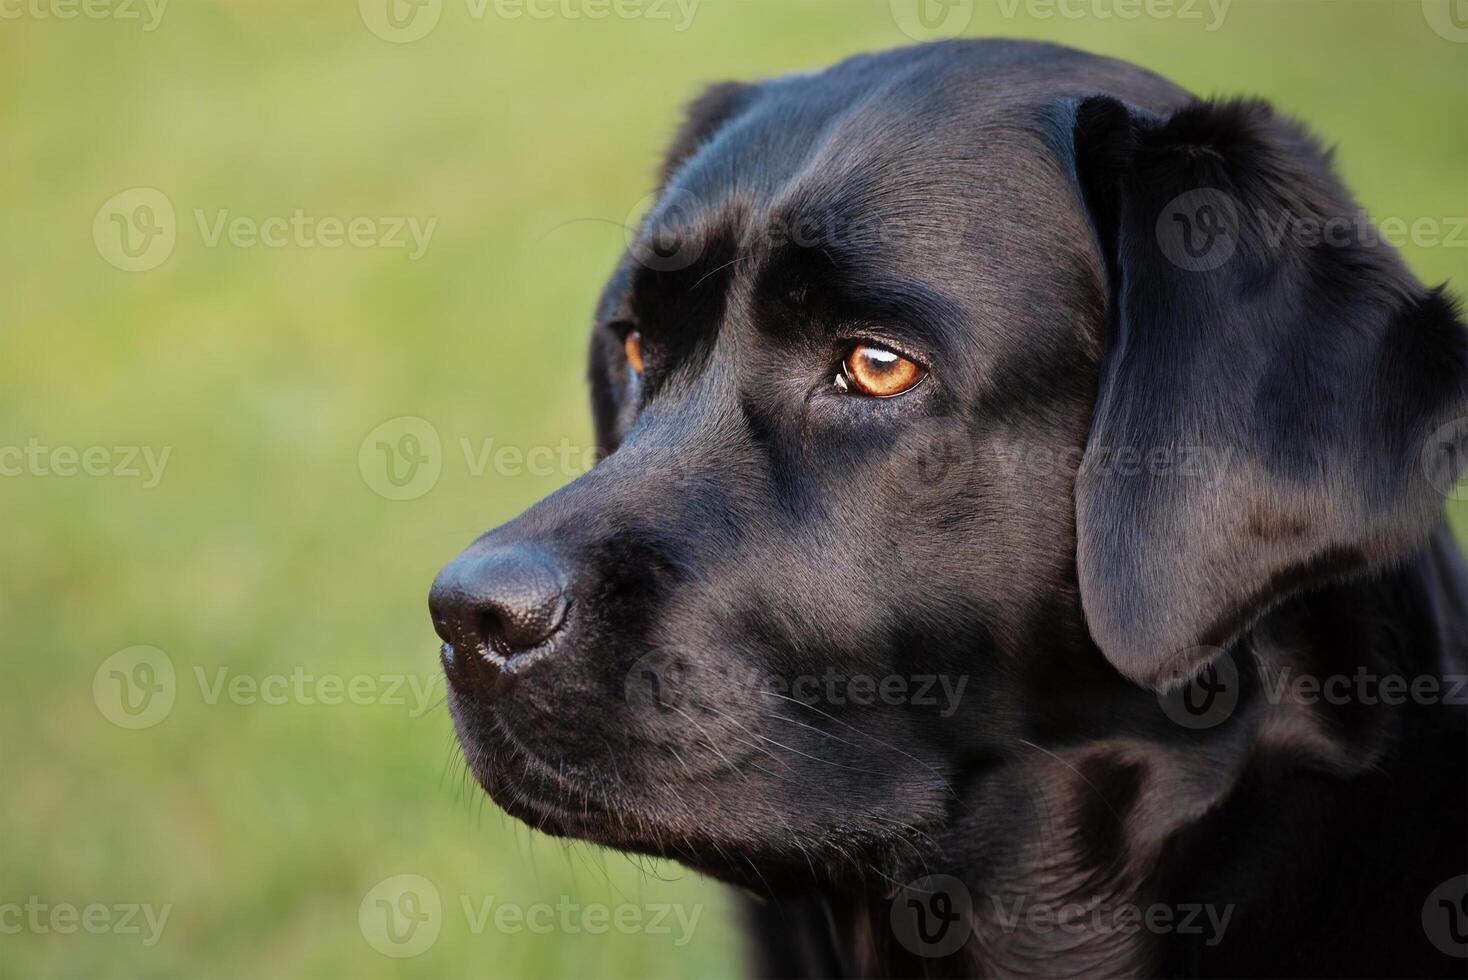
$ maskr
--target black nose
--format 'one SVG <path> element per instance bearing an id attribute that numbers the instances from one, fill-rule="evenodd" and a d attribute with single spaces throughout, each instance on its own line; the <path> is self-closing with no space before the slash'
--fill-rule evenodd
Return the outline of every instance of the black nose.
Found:
<path id="1" fill-rule="evenodd" d="M 481 656 L 503 666 L 518 653 L 538 646 L 550 638 L 562 624 L 567 608 L 565 580 L 560 568 L 545 554 L 529 546 L 513 546 L 461 557 L 448 564 L 438 575 L 430 591 L 429 606 L 435 629 L 448 646 L 446 656 Z"/>

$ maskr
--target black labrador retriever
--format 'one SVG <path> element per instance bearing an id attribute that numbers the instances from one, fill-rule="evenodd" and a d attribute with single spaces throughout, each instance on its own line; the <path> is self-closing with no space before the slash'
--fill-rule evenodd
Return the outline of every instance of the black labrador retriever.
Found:
<path id="1" fill-rule="evenodd" d="M 775 976 L 1464 976 L 1468 934 L 1468 750 L 1462 682 L 1468 643 L 1468 576 L 1442 515 L 1468 446 L 1468 334 L 1444 292 L 1423 286 L 1348 196 L 1314 138 L 1258 101 L 1201 101 L 1147 70 L 1047 44 L 965 40 L 855 57 L 823 72 L 713 88 L 695 102 L 668 155 L 658 197 L 602 295 L 591 345 L 592 398 L 602 459 L 591 471 L 469 547 L 438 575 L 430 600 L 459 737 L 475 777 L 505 810 L 547 832 L 675 859 L 749 892 L 759 971 Z"/>

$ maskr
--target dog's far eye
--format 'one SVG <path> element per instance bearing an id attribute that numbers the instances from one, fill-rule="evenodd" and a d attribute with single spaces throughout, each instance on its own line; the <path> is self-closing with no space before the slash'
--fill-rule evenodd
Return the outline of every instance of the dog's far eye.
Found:
<path id="1" fill-rule="evenodd" d="M 636 329 L 628 332 L 624 340 L 624 350 L 628 361 L 634 371 L 640 375 L 643 371 L 644 366 L 640 333 Z"/>
<path id="2" fill-rule="evenodd" d="M 915 387 L 925 376 L 924 370 L 914 362 L 892 351 L 863 342 L 854 347 L 842 363 L 842 379 L 862 395 L 883 398 L 899 395 Z"/>

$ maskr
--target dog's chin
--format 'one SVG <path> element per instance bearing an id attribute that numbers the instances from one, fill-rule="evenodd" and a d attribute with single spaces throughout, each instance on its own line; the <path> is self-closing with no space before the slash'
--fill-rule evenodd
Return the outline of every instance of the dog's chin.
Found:
<path id="1" fill-rule="evenodd" d="M 697 872 L 752 893 L 773 896 L 862 879 L 866 872 L 914 849 L 914 842 L 874 847 L 859 860 L 843 850 L 825 854 L 820 837 L 814 835 L 797 845 L 790 840 L 753 840 L 745 833 L 721 833 L 717 815 L 709 812 L 698 822 L 645 804 L 610 802 L 602 795 L 608 790 L 583 786 L 530 755 L 507 749 L 478 757 L 491 760 L 470 769 L 486 792 L 505 812 L 541 832 L 655 858 L 676 861 Z M 870 884 L 880 888 L 892 880 L 891 874 L 879 874 Z M 862 853 L 858 844 L 853 843 L 853 852 Z M 895 862 L 889 870 L 898 874 Z"/>
<path id="2" fill-rule="evenodd" d="M 470 725 L 459 719 L 459 738 L 471 773 L 494 802 L 512 816 L 549 835 L 583 840 L 617 849 L 682 860 L 692 857 L 681 829 L 668 826 L 638 804 L 602 777 L 592 781 L 582 774 L 544 760 L 487 719 L 477 719 Z"/>
<path id="3" fill-rule="evenodd" d="M 578 788 L 565 778 L 551 773 L 543 763 L 515 749 L 505 749 L 491 754 L 488 764 L 472 767 L 476 777 L 489 796 L 506 812 L 541 831 L 556 836 L 576 838 L 616 847 L 628 847 L 627 835 L 623 832 L 616 813 L 604 805 L 598 795 L 585 788 Z"/>
<path id="4" fill-rule="evenodd" d="M 765 893 L 847 879 L 877 864 L 891 864 L 899 854 L 913 853 L 924 834 L 904 835 L 894 830 L 907 823 L 886 816 L 859 824 L 846 812 L 776 811 L 757 802 L 766 794 L 749 783 L 767 772 L 750 761 L 720 753 L 720 765 L 702 769 L 695 759 L 696 776 L 684 764 L 678 771 L 692 782 L 627 782 L 624 773 L 636 775 L 659 767 L 634 765 L 637 752 L 625 746 L 603 764 L 563 759 L 536 751 L 536 742 L 520 736 L 513 719 L 456 691 L 451 684 L 448 703 L 469 770 L 492 800 L 510 815 L 546 834 L 679 862 L 695 870 L 739 887 Z"/>
<path id="5" fill-rule="evenodd" d="M 460 737 L 471 772 L 491 799 L 508 814 L 548 835 L 585 841 L 623 851 L 677 861 L 694 870 L 740 888 L 765 893 L 811 882 L 810 854 L 802 853 L 799 860 L 771 851 L 763 854 L 747 840 L 722 839 L 713 819 L 693 823 L 646 805 L 627 801 L 605 785 L 589 786 L 500 737 L 491 744 L 465 741 L 462 731 Z"/>
<path id="6" fill-rule="evenodd" d="M 755 876 L 747 869 L 723 868 L 723 860 L 707 857 L 718 853 L 718 845 L 690 828 L 672 827 L 635 807 L 608 804 L 602 797 L 603 789 L 580 786 L 572 779 L 553 771 L 543 762 L 519 750 L 507 749 L 493 753 L 490 761 L 470 769 L 486 792 L 504 811 L 537 830 L 553 836 L 581 840 L 622 851 L 675 860 L 732 883 L 754 887 Z"/>

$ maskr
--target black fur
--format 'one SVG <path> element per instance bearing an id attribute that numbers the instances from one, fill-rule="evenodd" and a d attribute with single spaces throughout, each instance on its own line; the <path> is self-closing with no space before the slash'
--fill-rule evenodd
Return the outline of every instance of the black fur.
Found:
<path id="1" fill-rule="evenodd" d="M 1388 245 L 1373 242 L 1314 140 L 1259 102 L 1204 102 L 1128 64 L 1038 43 L 950 42 L 851 59 L 822 73 L 717 88 L 695 104 L 664 167 L 660 200 L 605 290 L 591 345 L 592 396 L 602 463 L 472 546 L 470 557 L 529 544 L 552 556 L 568 583 L 566 622 L 532 654 L 488 664 L 443 622 L 452 713 L 473 772 L 505 809 L 548 832 L 676 859 L 750 892 L 759 971 L 778 976 L 1463 976 L 1464 966 L 1424 932 L 1423 907 L 1436 886 L 1468 871 L 1468 748 L 1461 695 L 1377 705 L 1358 695 L 1318 704 L 1280 678 L 1464 674 L 1468 580 L 1421 457 L 1434 431 L 1468 413 L 1468 340 L 1449 300 L 1416 281 Z M 1075 930 L 1006 919 L 1006 908 L 1186 909 L 1232 910 L 1218 937 L 1172 928 L 1116 929 L 1092 914 Z M 922 384 L 895 399 L 869 400 L 833 385 L 844 353 L 858 341 L 886 344 L 929 369 Z M 969 899 L 956 949 L 917 942 L 896 923 L 934 894 L 930 874 L 958 879 Z M 1220 681 L 1235 706 L 1205 725 L 1181 724 L 1169 706 Z M 1346 230 L 1322 245 L 1278 229 L 1333 219 Z M 629 369 L 622 340 L 633 329 L 643 337 L 644 374 Z M 857 674 L 904 691 L 859 704 Z M 1197 257 L 1204 223 L 1230 251 Z"/>

